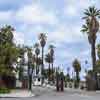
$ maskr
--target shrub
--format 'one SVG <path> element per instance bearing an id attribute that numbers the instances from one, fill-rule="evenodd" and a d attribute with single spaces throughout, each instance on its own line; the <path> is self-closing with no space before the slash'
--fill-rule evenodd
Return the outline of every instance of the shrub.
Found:
<path id="1" fill-rule="evenodd" d="M 3 93 L 3 94 L 6 93 L 10 93 L 10 89 L 4 87 L 0 87 L 0 94 Z"/>

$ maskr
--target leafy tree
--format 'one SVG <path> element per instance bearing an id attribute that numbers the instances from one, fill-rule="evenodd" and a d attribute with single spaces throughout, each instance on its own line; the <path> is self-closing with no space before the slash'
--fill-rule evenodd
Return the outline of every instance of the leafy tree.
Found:
<path id="1" fill-rule="evenodd" d="M 15 80 L 14 76 L 15 78 L 15 73 L 14 73 L 16 70 L 13 65 L 17 62 L 18 54 L 18 49 L 14 43 L 13 40 L 13 33 L 14 29 L 9 25 L 5 25 L 4 27 L 0 28 L 0 76 L 1 78 L 4 82 L 5 86 L 10 88 L 13 87 L 14 87 L 15 83 L 14 78 Z M 12 79 L 13 77 L 13 82 L 11 81 Z"/>
<path id="2" fill-rule="evenodd" d="M 85 19 L 86 23 L 82 26 L 82 30 L 80 31 L 85 32 L 86 32 L 88 36 L 88 39 L 91 46 L 91 50 L 92 62 L 93 70 L 96 64 L 96 60 L 95 47 L 96 39 L 96 35 L 99 29 L 99 25 L 98 18 L 100 18 L 100 10 L 96 9 L 93 5 L 93 7 L 89 7 L 89 8 L 85 10 L 84 15 L 85 13 L 85 17 L 82 18 Z"/>
<path id="3" fill-rule="evenodd" d="M 13 67 L 13 63 L 17 61 L 18 53 L 18 49 L 14 43 L 13 42 L 13 33 L 14 29 L 10 26 L 6 26 L 8 25 L 5 26 L 0 29 L 0 74 L 6 74 L 4 75 L 8 74 L 6 75 L 12 75 L 13 73 L 14 68 Z"/>
<path id="4" fill-rule="evenodd" d="M 9 25 L 7 25 L 3 27 L 0 29 L 0 42 L 1 44 L 5 44 L 8 43 L 13 44 L 13 34 L 14 28 L 13 28 Z"/>

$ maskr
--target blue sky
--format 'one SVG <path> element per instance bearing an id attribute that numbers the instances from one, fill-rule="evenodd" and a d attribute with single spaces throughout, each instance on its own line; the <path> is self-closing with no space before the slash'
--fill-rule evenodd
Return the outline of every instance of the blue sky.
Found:
<path id="1" fill-rule="evenodd" d="M 76 58 L 78 58 L 80 61 L 82 65 L 81 77 L 83 77 L 84 69 L 84 68 L 88 67 L 88 70 L 91 66 L 90 51 L 90 46 L 88 43 L 87 37 L 84 33 L 83 35 L 80 31 L 83 23 L 82 19 L 84 9 L 88 8 L 90 6 L 94 5 L 98 8 L 99 8 L 100 0 L 0 0 L 0 26 L 7 24 L 9 24 L 15 27 L 14 38 L 16 43 L 19 44 L 23 44 L 31 46 L 35 45 L 33 44 L 38 41 L 38 36 L 40 32 L 47 33 L 47 43 L 45 49 L 46 53 L 47 51 L 49 43 L 50 44 L 54 44 L 56 48 L 55 49 L 55 66 L 61 66 L 62 70 L 63 68 L 65 73 L 66 73 L 67 67 L 70 67 L 72 72 L 72 61 Z M 85 59 L 89 61 L 89 63 L 86 67 L 85 63 Z M 99 38 L 97 39 L 97 43 L 100 43 Z"/>

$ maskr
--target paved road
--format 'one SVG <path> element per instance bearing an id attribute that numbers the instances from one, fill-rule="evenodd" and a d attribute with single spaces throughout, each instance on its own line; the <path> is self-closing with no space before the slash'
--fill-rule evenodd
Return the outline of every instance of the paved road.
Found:
<path id="1" fill-rule="evenodd" d="M 80 91 L 76 90 L 78 91 L 74 90 L 69 90 L 67 89 L 63 92 L 56 92 L 55 89 L 51 88 L 47 89 L 49 88 L 42 88 L 38 87 L 40 88 L 34 88 L 33 91 L 36 95 L 35 97 L 27 98 L 0 98 L 0 100 L 100 100 L 100 93 L 96 92 L 98 93 L 94 92 L 90 92 Z"/>

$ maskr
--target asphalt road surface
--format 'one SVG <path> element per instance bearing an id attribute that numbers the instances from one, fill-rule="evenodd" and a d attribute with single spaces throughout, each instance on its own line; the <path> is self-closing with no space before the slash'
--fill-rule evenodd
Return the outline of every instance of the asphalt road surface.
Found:
<path id="1" fill-rule="evenodd" d="M 34 89 L 33 87 L 33 92 L 36 96 L 35 97 L 25 98 L 0 98 L 0 100 L 100 100 L 100 92 L 89 92 L 77 90 L 78 91 L 70 89 L 65 89 L 65 91 L 63 92 L 55 92 L 57 91 L 53 88 L 47 88 L 35 87 Z M 23 93 L 22 95 L 24 95 Z"/>

